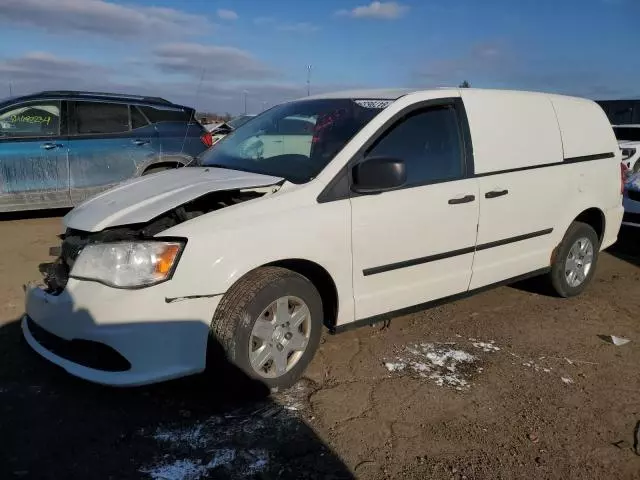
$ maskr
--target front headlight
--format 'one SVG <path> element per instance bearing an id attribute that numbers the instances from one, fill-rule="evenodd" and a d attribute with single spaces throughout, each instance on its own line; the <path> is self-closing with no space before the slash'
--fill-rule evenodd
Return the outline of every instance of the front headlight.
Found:
<path id="1" fill-rule="evenodd" d="M 116 288 L 131 288 L 151 286 L 167 280 L 173 272 L 184 243 L 173 241 L 133 241 L 129 242 L 100 243 L 90 244 L 83 248 L 70 273 L 73 278 L 97 281 Z"/>

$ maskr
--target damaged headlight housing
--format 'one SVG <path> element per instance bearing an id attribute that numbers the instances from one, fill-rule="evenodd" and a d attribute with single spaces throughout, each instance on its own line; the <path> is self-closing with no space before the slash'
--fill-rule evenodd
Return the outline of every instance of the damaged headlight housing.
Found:
<path id="1" fill-rule="evenodd" d="M 184 246 L 184 242 L 178 241 L 130 241 L 126 242 L 98 243 L 84 246 L 69 275 L 74 278 L 96 281 L 117 288 L 139 288 L 154 285 L 169 279 L 172 275 Z"/>

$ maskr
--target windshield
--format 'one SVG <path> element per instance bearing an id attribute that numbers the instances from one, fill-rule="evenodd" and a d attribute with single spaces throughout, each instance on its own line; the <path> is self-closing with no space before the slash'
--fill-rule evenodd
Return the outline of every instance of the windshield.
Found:
<path id="1" fill-rule="evenodd" d="M 225 123 L 230 126 L 234 129 L 236 129 L 247 122 L 249 120 L 255 116 L 252 115 L 243 115 L 234 118 Z"/>
<path id="2" fill-rule="evenodd" d="M 203 154 L 202 162 L 203 166 L 215 166 L 281 177 L 295 183 L 305 183 L 315 177 L 351 139 L 357 133 L 390 102 L 386 101 L 369 102 L 346 99 L 319 99 L 317 100 L 303 100 L 279 105 L 255 117 L 250 121 L 235 130 L 212 148 Z"/>

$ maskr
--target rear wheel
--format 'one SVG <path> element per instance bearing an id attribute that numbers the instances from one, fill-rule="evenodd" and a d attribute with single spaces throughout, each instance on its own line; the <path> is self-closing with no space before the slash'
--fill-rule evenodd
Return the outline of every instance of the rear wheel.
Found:
<path id="1" fill-rule="evenodd" d="M 560 245 L 550 273 L 551 283 L 556 293 L 562 297 L 571 297 L 582 293 L 591 281 L 594 275 L 599 251 L 599 239 L 593 228 L 585 223 L 573 222 L 569 228 Z"/>
<path id="2" fill-rule="evenodd" d="M 292 271 L 277 267 L 262 267 L 246 275 L 226 293 L 216 311 L 211 326 L 211 334 L 222 347 L 229 361 L 249 376 L 260 381 L 272 390 L 290 387 L 298 380 L 312 359 L 319 344 L 323 322 L 323 311 L 321 297 L 311 282 L 306 278 Z M 215 372 L 216 365 L 207 365 L 210 371 Z"/>

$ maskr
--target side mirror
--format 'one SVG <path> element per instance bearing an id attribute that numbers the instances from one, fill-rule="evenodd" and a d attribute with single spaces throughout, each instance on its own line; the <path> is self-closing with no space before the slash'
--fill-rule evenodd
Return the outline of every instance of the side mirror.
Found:
<path id="1" fill-rule="evenodd" d="M 352 191 L 359 193 L 377 193 L 394 189 L 403 185 L 406 181 L 406 170 L 404 161 L 402 160 L 384 157 L 371 157 L 355 165 L 352 169 Z"/>

